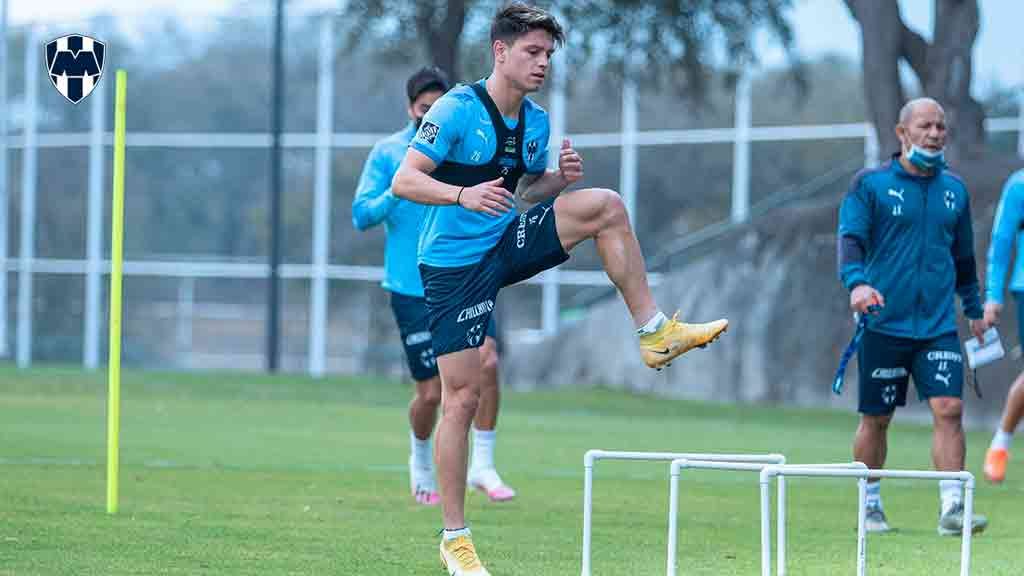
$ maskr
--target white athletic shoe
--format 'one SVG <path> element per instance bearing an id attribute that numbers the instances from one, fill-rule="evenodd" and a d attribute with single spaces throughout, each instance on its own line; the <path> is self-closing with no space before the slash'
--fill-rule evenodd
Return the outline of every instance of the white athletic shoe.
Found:
<path id="1" fill-rule="evenodd" d="M 938 535 L 949 536 L 961 535 L 962 533 L 965 521 L 963 503 L 957 503 L 944 513 L 940 515 L 938 526 Z M 971 520 L 971 527 L 972 533 L 979 533 L 984 531 L 987 527 L 988 522 L 986 517 L 978 514 L 974 514 Z"/>

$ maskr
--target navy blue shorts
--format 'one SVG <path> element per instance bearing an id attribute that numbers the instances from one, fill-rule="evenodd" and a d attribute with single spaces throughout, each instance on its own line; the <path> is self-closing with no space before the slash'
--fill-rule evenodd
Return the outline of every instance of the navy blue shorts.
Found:
<path id="1" fill-rule="evenodd" d="M 437 376 L 438 372 L 429 324 L 429 316 L 424 298 L 405 295 L 391 291 L 390 303 L 400 333 L 407 362 L 412 378 L 417 381 L 425 381 Z M 485 334 L 495 339 L 497 332 L 495 321 L 492 317 Z"/>
<path id="2" fill-rule="evenodd" d="M 859 378 L 859 412 L 868 415 L 885 415 L 893 413 L 896 406 L 906 406 L 909 376 L 913 377 L 920 401 L 935 397 L 962 397 L 964 363 L 959 341 L 956 333 L 951 333 L 928 340 L 919 340 L 896 337 L 866 330 L 858 352 Z"/>
<path id="3" fill-rule="evenodd" d="M 553 206 L 554 198 L 536 205 L 511 222 L 495 246 L 490 249 L 478 263 L 461 267 L 435 267 L 421 264 L 420 269 L 424 287 L 435 354 L 441 356 L 482 345 L 484 331 L 493 311 L 498 292 L 504 286 L 512 285 L 565 262 L 568 258 L 557 234 Z"/>

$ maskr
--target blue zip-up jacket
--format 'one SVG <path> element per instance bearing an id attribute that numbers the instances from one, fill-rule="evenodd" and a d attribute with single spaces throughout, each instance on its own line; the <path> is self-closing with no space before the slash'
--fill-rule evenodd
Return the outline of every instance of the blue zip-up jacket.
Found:
<path id="1" fill-rule="evenodd" d="M 982 312 L 974 253 L 972 225 L 969 198 L 965 184 L 960 177 L 947 170 L 939 170 L 931 176 L 923 177 L 912 175 L 894 158 L 879 167 L 858 173 L 840 207 L 838 235 L 840 246 L 840 278 L 848 290 L 865 283 L 877 289 L 885 300 L 885 306 L 878 314 L 868 317 L 868 329 L 893 336 L 916 339 L 929 339 L 956 331 L 954 292 L 960 296 L 965 315 L 971 318 L 981 318 Z M 864 258 L 850 257 L 844 247 L 854 241 Z"/>
<path id="2" fill-rule="evenodd" d="M 385 253 L 385 277 L 381 285 L 387 290 L 409 296 L 423 297 L 424 293 L 417 263 L 417 253 L 421 224 L 424 218 L 426 207 L 394 196 L 391 190 L 392 180 L 404 157 L 409 144 L 416 132 L 416 127 L 411 121 L 404 129 L 378 142 L 371 151 L 364 165 L 352 206 L 353 225 L 360 230 L 365 230 L 384 222 L 387 235 Z"/>
<path id="3" fill-rule="evenodd" d="M 1005 184 L 994 220 L 990 245 L 987 258 L 987 285 L 986 300 L 1002 304 L 1006 277 L 1014 242 L 1016 242 L 1017 257 L 1009 289 L 1015 292 L 1024 292 L 1024 169 L 1012 175 Z"/>

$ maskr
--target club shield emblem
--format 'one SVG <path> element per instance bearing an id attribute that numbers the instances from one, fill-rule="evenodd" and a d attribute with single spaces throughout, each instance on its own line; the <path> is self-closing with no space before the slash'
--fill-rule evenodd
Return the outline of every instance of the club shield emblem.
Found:
<path id="1" fill-rule="evenodd" d="M 45 44 L 44 50 L 45 63 L 49 79 L 58 92 L 72 103 L 77 104 L 93 91 L 101 78 L 105 59 L 105 44 L 91 37 L 78 34 L 72 34 L 57 38 Z"/>

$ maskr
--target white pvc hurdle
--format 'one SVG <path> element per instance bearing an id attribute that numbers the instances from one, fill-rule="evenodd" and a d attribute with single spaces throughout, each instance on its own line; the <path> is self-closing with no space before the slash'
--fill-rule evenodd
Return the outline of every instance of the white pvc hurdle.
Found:
<path id="1" fill-rule="evenodd" d="M 865 532 L 866 496 L 866 479 L 871 478 L 894 478 L 932 480 L 959 480 L 964 485 L 964 517 L 969 527 L 962 532 L 960 576 L 969 576 L 970 571 L 971 531 L 970 524 L 973 518 L 974 476 L 966 471 L 952 472 L 901 470 L 845 469 L 816 468 L 797 466 L 768 466 L 761 471 L 760 480 L 762 518 L 761 522 L 762 576 L 771 576 L 770 524 L 766 516 L 770 513 L 769 498 L 769 486 L 772 478 L 780 479 L 785 476 L 851 478 L 859 478 L 857 576 L 864 576 L 866 572 L 866 536 Z M 785 542 L 780 542 L 780 550 L 785 549 Z"/>
<path id="2" fill-rule="evenodd" d="M 785 465 L 785 457 L 780 454 L 732 454 L 619 451 L 611 451 L 595 449 L 586 451 L 584 458 L 584 491 L 583 536 L 581 568 L 581 576 L 591 576 L 591 548 L 593 469 L 598 460 L 665 461 L 684 459 L 718 462 L 753 463 Z M 780 491 L 784 489 L 784 478 L 779 478 Z"/>
<path id="3" fill-rule="evenodd" d="M 682 469 L 693 469 L 760 472 L 773 464 L 753 463 L 720 462 L 701 460 L 677 459 L 670 463 L 670 489 L 667 558 L 667 576 L 675 576 L 677 569 L 679 477 Z M 779 476 L 778 495 L 777 494 L 778 560 L 777 574 L 781 576 L 785 574 L 786 495 L 784 476 Z M 788 464 L 785 468 L 867 469 L 866 465 L 860 462 L 811 464 Z M 770 522 L 770 511 L 767 519 L 763 516 L 771 506 L 761 501 L 762 526 L 765 521 Z"/>

